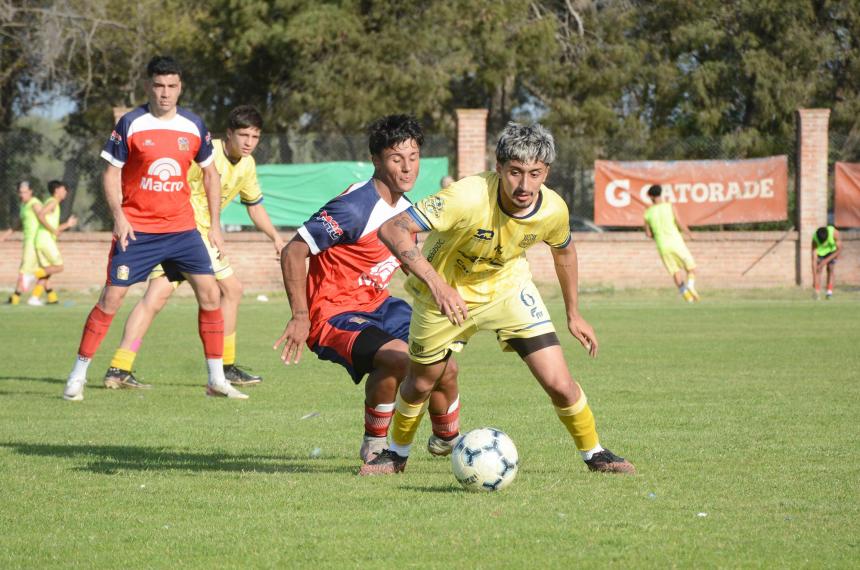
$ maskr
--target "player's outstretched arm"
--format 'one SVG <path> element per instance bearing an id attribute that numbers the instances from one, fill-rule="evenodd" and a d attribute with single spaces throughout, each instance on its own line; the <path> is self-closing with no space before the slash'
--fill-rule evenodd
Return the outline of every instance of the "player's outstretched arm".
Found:
<path id="1" fill-rule="evenodd" d="M 422 231 L 421 227 L 416 223 L 408 213 L 403 212 L 390 219 L 381 226 L 378 233 L 380 239 L 407 269 L 427 285 L 440 310 L 453 324 L 460 325 L 468 318 L 468 310 L 465 302 L 456 290 L 445 282 L 423 255 L 417 245 L 414 236 Z"/>
<path id="2" fill-rule="evenodd" d="M 285 328 L 283 333 L 273 346 L 273 350 L 277 350 L 283 343 L 283 348 L 280 357 L 284 364 L 299 363 L 305 343 L 309 334 L 310 324 L 307 300 L 307 268 L 306 261 L 310 254 L 310 248 L 297 232 L 293 238 L 281 251 L 280 259 L 283 279 L 292 315 Z"/>
<path id="3" fill-rule="evenodd" d="M 572 239 L 564 248 L 551 248 L 555 270 L 562 292 L 566 310 L 569 331 L 588 352 L 591 357 L 596 357 L 598 353 L 598 343 L 596 335 L 592 327 L 580 314 L 578 308 L 578 257 Z"/>
<path id="4" fill-rule="evenodd" d="M 114 225 L 113 234 L 123 251 L 127 249 L 129 239 L 136 240 L 133 228 L 126 218 L 121 207 L 121 197 L 122 193 L 121 184 L 121 168 L 108 164 L 103 174 L 103 186 L 105 197 L 114 221 Z"/>
<path id="5" fill-rule="evenodd" d="M 285 243 L 278 232 L 273 225 L 269 216 L 262 203 L 255 204 L 246 206 L 249 216 L 257 229 L 261 231 L 271 239 L 278 255 L 280 254 L 285 245 Z"/>

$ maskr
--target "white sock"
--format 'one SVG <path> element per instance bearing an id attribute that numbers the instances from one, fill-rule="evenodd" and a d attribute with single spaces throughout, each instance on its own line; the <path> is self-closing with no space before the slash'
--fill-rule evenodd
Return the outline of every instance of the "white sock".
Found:
<path id="1" fill-rule="evenodd" d="M 689 277 L 687 283 L 687 287 L 692 289 L 695 288 L 695 278 L 693 277 Z"/>
<path id="2" fill-rule="evenodd" d="M 393 442 L 390 442 L 389 449 L 401 457 L 408 457 L 411 449 L 412 444 L 403 445 L 399 445 Z"/>
<path id="3" fill-rule="evenodd" d="M 223 368 L 223 358 L 213 359 L 208 359 L 207 357 L 206 361 L 208 369 L 209 375 L 208 383 L 211 385 L 223 385 L 227 383 Z"/>
<path id="4" fill-rule="evenodd" d="M 69 378 L 82 379 L 86 379 L 87 372 L 91 359 L 78 355 L 76 359 L 72 370 L 70 373 Z"/>
<path id="5" fill-rule="evenodd" d="M 592 459 L 593 455 L 600 452 L 605 449 L 598 443 L 595 447 L 587 451 L 579 451 L 584 461 L 588 461 Z"/>

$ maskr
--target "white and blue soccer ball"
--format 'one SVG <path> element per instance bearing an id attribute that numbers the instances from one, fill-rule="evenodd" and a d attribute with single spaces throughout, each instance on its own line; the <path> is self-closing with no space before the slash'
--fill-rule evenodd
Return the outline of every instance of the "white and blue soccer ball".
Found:
<path id="1" fill-rule="evenodd" d="M 486 427 L 470 431 L 462 436 L 452 452 L 452 470 L 457 481 L 466 489 L 472 491 L 500 491 L 512 483 L 517 473 L 519 462 L 517 449 L 509 436 L 500 430 Z"/>

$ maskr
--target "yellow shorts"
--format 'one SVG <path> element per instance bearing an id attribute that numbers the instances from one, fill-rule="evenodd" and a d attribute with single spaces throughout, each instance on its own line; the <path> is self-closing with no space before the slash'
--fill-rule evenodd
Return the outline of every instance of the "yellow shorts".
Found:
<path id="1" fill-rule="evenodd" d="M 59 266 L 63 265 L 63 260 L 56 241 L 50 238 L 48 239 L 37 240 L 35 248 L 39 266 L 42 267 L 55 266 Z"/>
<path id="2" fill-rule="evenodd" d="M 695 269 L 695 262 L 686 244 L 682 243 L 658 249 L 659 254 L 664 265 L 670 275 L 674 275 L 683 268 L 687 271 Z"/>
<path id="3" fill-rule="evenodd" d="M 235 274 L 226 256 L 219 258 L 217 249 L 211 246 L 207 235 L 203 235 L 203 240 L 209 254 L 216 280 L 223 280 Z M 166 275 L 161 265 L 157 265 L 148 276 L 148 281 Z M 173 282 L 174 288 L 178 287 L 181 281 Z"/>
<path id="4" fill-rule="evenodd" d="M 34 241 L 24 241 L 22 249 L 22 257 L 19 269 L 19 273 L 24 274 L 33 274 L 39 268 L 39 264 Z"/>
<path id="5" fill-rule="evenodd" d="M 540 295 L 533 283 L 527 282 L 509 294 L 487 303 L 469 306 L 469 318 L 462 326 L 451 324 L 435 305 L 416 304 L 413 308 L 409 334 L 409 355 L 413 361 L 423 364 L 431 364 L 444 358 L 449 350 L 459 353 L 474 334 L 482 330 L 494 331 L 500 345 L 504 351 L 513 351 L 506 341 L 516 338 L 531 338 L 556 331 Z"/>

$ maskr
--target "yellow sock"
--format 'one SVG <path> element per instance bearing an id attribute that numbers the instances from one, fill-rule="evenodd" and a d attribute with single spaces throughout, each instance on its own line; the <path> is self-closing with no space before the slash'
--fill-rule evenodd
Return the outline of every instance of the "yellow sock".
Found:
<path id="1" fill-rule="evenodd" d="M 47 290 L 47 299 L 49 303 L 57 303 L 58 301 L 58 297 L 57 293 L 53 290 L 49 290 L 48 292 Z"/>
<path id="2" fill-rule="evenodd" d="M 20 302 L 20 294 L 16 293 L 14 293 L 10 296 L 9 300 L 9 304 L 14 305 L 18 305 Z"/>
<path id="3" fill-rule="evenodd" d="M 44 292 L 44 286 L 40 284 L 38 284 L 33 288 L 32 293 L 31 292 L 32 297 L 39 298 Z"/>
<path id="4" fill-rule="evenodd" d="M 580 399 L 572 405 L 564 408 L 554 407 L 559 418 L 573 438 L 577 448 L 581 451 L 587 451 L 592 449 L 598 445 L 598 437 L 595 420 L 584 393 L 581 393 Z"/>
<path id="5" fill-rule="evenodd" d="M 236 333 L 234 332 L 229 335 L 225 335 L 224 339 L 223 358 L 223 363 L 225 366 L 234 364 L 236 359 Z"/>
<path id="6" fill-rule="evenodd" d="M 47 275 L 46 271 L 42 268 L 39 268 L 35 270 L 33 274 L 37 279 L 41 279 L 47 277 Z"/>
<path id="7" fill-rule="evenodd" d="M 415 404 L 411 404 L 405 401 L 398 390 L 395 403 L 395 410 L 391 426 L 389 430 L 389 434 L 393 443 L 402 446 L 410 446 L 414 440 L 415 436 L 426 407 L 424 402 Z"/>
<path id="8" fill-rule="evenodd" d="M 115 353 L 110 363 L 110 367 L 118 368 L 118 369 L 126 371 L 131 371 L 136 356 L 136 352 L 126 349 L 118 348 Z"/>

